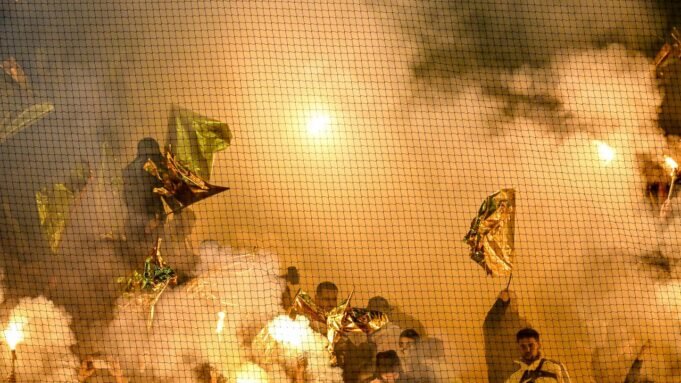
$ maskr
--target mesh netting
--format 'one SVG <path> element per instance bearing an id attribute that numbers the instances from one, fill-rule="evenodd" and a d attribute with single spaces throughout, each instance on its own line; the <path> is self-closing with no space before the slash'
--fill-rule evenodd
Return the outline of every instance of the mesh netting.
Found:
<path id="1" fill-rule="evenodd" d="M 227 0 L 164 1 L 2 0 L 0 6 L 0 247 L 2 278 L 0 293 L 0 378 L 17 382 L 276 382 L 365 383 L 678 382 L 681 375 L 681 221 L 676 160 L 681 161 L 681 33 L 673 27 L 681 20 L 681 8 L 673 1 L 589 1 Z"/>

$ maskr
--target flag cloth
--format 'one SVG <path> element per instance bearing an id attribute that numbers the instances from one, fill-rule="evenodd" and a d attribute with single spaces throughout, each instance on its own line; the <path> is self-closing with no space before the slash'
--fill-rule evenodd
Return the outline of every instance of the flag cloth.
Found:
<path id="1" fill-rule="evenodd" d="M 200 115 L 192 111 L 173 106 L 169 119 L 169 142 L 174 151 L 176 158 L 191 171 L 206 180 L 210 179 L 212 171 L 214 153 L 224 150 L 230 145 L 232 134 L 227 124 Z"/>
<path id="2" fill-rule="evenodd" d="M 164 155 L 165 164 L 157 164 L 151 159 L 144 164 L 144 169 L 159 180 L 164 186 L 155 188 L 152 191 L 161 198 L 166 215 L 177 212 L 186 207 L 192 204 L 229 189 L 228 187 L 212 185 L 203 180 L 202 178 L 188 169 L 179 162 L 169 148 Z"/>
<path id="3" fill-rule="evenodd" d="M 477 215 L 473 220 L 469 231 L 463 240 L 471 247 L 470 257 L 484 268 L 489 275 L 498 276 L 510 275 L 512 268 L 514 244 L 515 198 L 515 189 L 501 189 L 486 198 L 482 204 Z"/>
<path id="4" fill-rule="evenodd" d="M 46 186 L 36 193 L 36 204 L 41 227 L 44 236 L 47 240 L 53 253 L 57 251 L 61 242 L 61 238 L 67 223 L 71 204 L 75 197 L 75 193 L 62 183 L 58 183 L 51 186 Z"/>
<path id="5" fill-rule="evenodd" d="M 300 290 L 293 299 L 292 314 L 302 314 L 310 320 L 325 323 L 327 327 L 328 350 L 331 357 L 331 364 L 336 365 L 336 357 L 333 349 L 340 339 L 342 335 L 355 332 L 359 332 L 370 335 L 379 330 L 389 322 L 388 316 L 382 312 L 358 308 L 354 308 L 349 305 L 352 294 L 339 305 L 328 312 L 324 312 L 312 299 L 308 294 Z"/>
<path id="6" fill-rule="evenodd" d="M 76 164 L 74 169 L 64 182 L 56 183 L 42 188 L 35 193 L 35 201 L 41 229 L 43 236 L 47 241 L 52 252 L 56 253 L 61 243 L 61 239 L 69 219 L 69 214 L 73 204 L 82 192 L 90 177 L 90 169 L 88 164 L 84 163 Z"/>

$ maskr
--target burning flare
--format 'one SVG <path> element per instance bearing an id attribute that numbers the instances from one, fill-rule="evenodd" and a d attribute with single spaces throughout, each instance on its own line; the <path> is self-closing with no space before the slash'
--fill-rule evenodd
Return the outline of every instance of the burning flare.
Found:
<path id="1" fill-rule="evenodd" d="M 601 141 L 594 141 L 595 146 L 596 145 L 598 153 L 600 159 L 607 164 L 611 162 L 615 157 L 616 152 L 612 147 L 605 143 Z"/>
<path id="2" fill-rule="evenodd" d="M 224 324 L 225 318 L 226 315 L 224 311 L 221 311 L 217 313 L 218 317 L 218 320 L 216 328 L 216 332 L 217 334 L 221 334 L 224 328 Z"/>
<path id="3" fill-rule="evenodd" d="M 23 327 L 26 323 L 26 319 L 22 317 L 16 317 L 11 319 L 6 330 L 3 331 L 5 338 L 10 350 L 14 351 L 19 343 L 24 339 Z"/>
<path id="4" fill-rule="evenodd" d="M 665 163 L 671 170 L 671 175 L 673 176 L 675 172 L 676 172 L 678 168 L 678 164 L 673 158 L 668 156 L 664 156 L 665 162 Z"/>
<path id="5" fill-rule="evenodd" d="M 308 319 L 300 320 L 292 320 L 289 316 L 282 315 L 271 321 L 268 326 L 268 332 L 276 341 L 282 343 L 287 347 L 291 347 L 297 350 L 301 349 L 303 344 L 303 340 L 306 335 L 306 329 L 309 325 Z"/>
<path id="6" fill-rule="evenodd" d="M 322 112 L 316 112 L 308 119 L 307 126 L 308 133 L 315 138 L 322 138 L 328 134 L 331 123 L 331 118 L 328 113 Z"/>

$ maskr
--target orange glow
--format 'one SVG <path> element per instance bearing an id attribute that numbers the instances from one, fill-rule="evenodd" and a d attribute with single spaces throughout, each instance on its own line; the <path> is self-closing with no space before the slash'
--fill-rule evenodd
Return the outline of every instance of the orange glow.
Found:
<path id="1" fill-rule="evenodd" d="M 676 161 L 671 157 L 667 156 L 665 156 L 665 163 L 671 170 L 672 174 L 678 169 L 678 165 Z"/>
<path id="2" fill-rule="evenodd" d="M 329 134 L 331 122 L 331 118 L 329 114 L 325 112 L 315 112 L 307 119 L 307 130 L 310 135 L 315 138 L 320 138 L 324 137 Z"/>
<path id="3" fill-rule="evenodd" d="M 9 323 L 7 329 L 3 333 L 10 350 L 15 350 L 18 344 L 24 339 L 23 328 L 26 321 L 23 317 L 16 318 L 12 318 Z"/>
<path id="4" fill-rule="evenodd" d="M 305 331 L 307 324 L 300 321 L 293 321 L 288 316 L 282 315 L 276 318 L 269 324 L 268 329 L 269 334 L 277 341 L 296 349 L 301 349 L 306 332 Z"/>
<path id="5" fill-rule="evenodd" d="M 595 146 L 596 145 L 598 153 L 600 159 L 607 164 L 611 162 L 615 158 L 616 152 L 612 147 L 605 143 L 601 141 L 594 141 Z"/>
<path id="6" fill-rule="evenodd" d="M 216 332 L 217 334 L 221 334 L 224 328 L 224 323 L 225 317 L 226 315 L 224 311 L 221 311 L 217 313 L 218 317 L 218 323 L 217 321 Z"/>
<path id="7" fill-rule="evenodd" d="M 268 381 L 267 376 L 264 370 L 257 366 L 252 364 L 248 364 L 243 366 L 237 374 L 236 379 L 236 383 L 267 383 Z"/>

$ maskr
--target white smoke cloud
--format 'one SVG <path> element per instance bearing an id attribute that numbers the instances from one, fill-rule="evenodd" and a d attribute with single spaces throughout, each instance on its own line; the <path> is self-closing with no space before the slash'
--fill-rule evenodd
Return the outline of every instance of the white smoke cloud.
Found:
<path id="1" fill-rule="evenodd" d="M 56 306 L 50 301 L 43 297 L 23 298 L 11 311 L 5 330 L 12 328 L 19 331 L 22 337 L 16 348 L 16 381 L 31 382 L 42 382 L 46 381 L 69 383 L 77 383 L 77 374 L 79 363 L 78 358 L 72 353 L 71 348 L 76 343 L 76 339 L 70 328 L 71 317 L 63 308 Z M 3 376 L 9 376 L 11 371 L 10 362 L 11 358 L 8 348 L 3 348 L 0 366 Z"/>
<path id="2" fill-rule="evenodd" d="M 267 245 L 281 255 L 282 263 L 299 265 L 308 285 L 331 278 L 344 290 L 357 289 L 357 301 L 380 293 L 423 320 L 430 333 L 446 342 L 448 370 L 461 369 L 467 382 L 485 380 L 480 323 L 504 281 L 484 278 L 460 240 L 483 197 L 502 186 L 518 188 L 517 257 L 512 287 L 519 293 L 519 307 L 542 330 L 546 352 L 566 362 L 576 381 L 620 381 L 641 342 L 653 339 L 652 355 L 665 362 L 655 367 L 658 378 L 671 380 L 678 355 L 677 338 L 663 335 L 678 327 L 678 304 L 673 298 L 678 278 L 679 213 L 664 222 L 645 196 L 646 182 L 641 156 L 656 161 L 673 150 L 657 127 L 657 114 L 662 98 L 647 58 L 635 50 L 647 48 L 664 29 L 664 15 L 650 2 L 604 1 L 597 6 L 578 0 L 566 2 L 442 2 L 374 1 L 370 4 L 308 1 L 294 3 L 253 1 L 169 3 L 111 2 L 94 7 L 52 2 L 38 13 L 30 1 L 5 6 L 22 34 L 15 47 L 3 41 L 5 52 L 25 44 L 27 61 L 42 65 L 52 95 L 60 95 L 70 66 L 112 81 L 114 94 L 106 91 L 108 82 L 76 82 L 61 101 L 69 106 L 69 116 L 90 116 L 80 129 L 111 124 L 109 135 L 121 153 L 130 155 L 139 137 L 164 134 L 168 104 L 178 103 L 230 123 L 235 132 L 234 146 L 217 156 L 215 178 L 233 189 L 195 207 L 199 220 L 193 237 L 222 239 L 239 246 Z M 191 381 L 194 366 L 209 362 L 228 376 L 250 361 L 248 341 L 278 311 L 279 265 L 266 255 L 216 248 L 212 254 L 205 247 L 200 266 L 186 268 L 203 282 L 206 292 L 225 300 L 225 305 L 198 304 L 186 286 L 167 291 L 158 303 L 154 328 L 146 329 L 146 309 L 133 305 L 118 311 L 105 339 L 109 354 L 120 359 L 133 378 L 160 377 Z M 65 252 L 74 264 L 84 265 L 93 257 L 119 262 L 112 249 L 77 235 L 65 238 Z M 99 191 L 93 210 L 79 205 L 71 233 L 87 233 L 99 217 L 121 217 L 101 206 L 118 206 Z M 320 140 L 308 137 L 302 127 L 308 115 L 320 109 L 331 114 L 331 136 Z M 103 290 L 84 293 L 82 284 L 50 284 L 83 307 Z M 47 262 L 33 269 L 43 276 L 81 274 L 77 268 L 55 272 Z M 613 147 L 616 156 L 608 163 L 598 157 L 596 139 Z M 222 343 L 214 332 L 220 310 L 227 313 Z M 93 283 L 120 274 L 117 270 L 91 274 Z M 645 260 L 653 255 L 668 264 L 667 272 Z M 71 140 L 54 139 L 56 153 Z M 49 57 L 64 57 L 64 68 Z M 39 26 L 29 34 L 25 26 Z"/>
<path id="3" fill-rule="evenodd" d="M 294 320 L 282 315 L 275 318 L 254 338 L 252 345 L 253 354 L 257 362 L 267 369 L 271 369 L 273 373 L 279 370 L 283 370 L 290 376 L 294 376 L 298 357 L 303 355 L 307 360 L 305 382 L 322 382 L 339 383 L 343 382 L 342 371 L 340 367 L 331 367 L 329 363 L 329 354 L 327 350 L 328 342 L 324 336 L 314 331 L 306 317 L 299 316 Z"/>
<path id="4" fill-rule="evenodd" d="M 209 363 L 218 373 L 234 379 L 243 366 L 251 361 L 250 350 L 251 339 L 272 318 L 281 312 L 281 297 L 284 282 L 278 277 L 279 263 L 276 255 L 262 250 L 254 252 L 232 250 L 228 247 L 222 247 L 216 242 L 206 242 L 201 248 L 201 263 L 194 279 L 181 286 L 166 289 L 156 304 L 154 317 L 149 328 L 149 306 L 132 298 L 122 297 L 119 301 L 114 320 L 109 326 L 105 337 L 100 345 L 109 356 L 120 361 L 126 375 L 134 381 L 147 381 L 154 378 L 174 382 L 198 382 L 198 367 Z M 220 312 L 224 313 L 224 320 L 220 322 Z"/>

